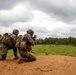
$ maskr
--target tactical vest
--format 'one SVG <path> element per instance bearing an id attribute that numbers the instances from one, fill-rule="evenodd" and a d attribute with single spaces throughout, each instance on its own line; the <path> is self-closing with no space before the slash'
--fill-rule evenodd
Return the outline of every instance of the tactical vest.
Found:
<path id="1" fill-rule="evenodd" d="M 20 45 L 22 36 L 19 36 L 16 41 L 15 47 L 18 48 L 20 48 Z"/>
<path id="2" fill-rule="evenodd" d="M 12 47 L 13 47 L 13 42 L 12 44 L 11 35 L 13 34 L 9 34 L 5 36 L 4 35 L 1 42 L 5 45 Z"/>
<path id="3" fill-rule="evenodd" d="M 25 36 L 23 36 L 19 37 L 16 41 L 16 46 L 15 44 L 16 47 L 21 49 L 22 50 L 26 50 L 27 49 L 27 45 L 25 39 L 24 41 Z"/>

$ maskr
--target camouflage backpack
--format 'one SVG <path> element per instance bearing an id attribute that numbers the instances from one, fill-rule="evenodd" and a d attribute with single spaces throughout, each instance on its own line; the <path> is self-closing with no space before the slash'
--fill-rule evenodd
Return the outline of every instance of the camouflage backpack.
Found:
<path id="1" fill-rule="evenodd" d="M 2 43 L 8 46 L 12 47 L 13 45 L 12 41 L 10 37 L 12 34 L 8 34 L 4 36 L 3 35 L 2 42 Z"/>
<path id="2" fill-rule="evenodd" d="M 22 49 L 20 50 L 25 50 L 27 47 L 25 39 L 24 41 L 25 36 L 20 36 L 16 41 L 16 46 L 15 44 L 16 47 Z"/>
<path id="3" fill-rule="evenodd" d="M 19 36 L 16 41 L 15 47 L 18 48 L 20 47 L 21 37 L 23 36 Z"/>
<path id="4" fill-rule="evenodd" d="M 25 40 L 23 40 L 27 37 L 23 36 L 22 36 L 20 44 L 20 49 L 22 50 L 26 50 L 27 48 L 27 44 Z"/>

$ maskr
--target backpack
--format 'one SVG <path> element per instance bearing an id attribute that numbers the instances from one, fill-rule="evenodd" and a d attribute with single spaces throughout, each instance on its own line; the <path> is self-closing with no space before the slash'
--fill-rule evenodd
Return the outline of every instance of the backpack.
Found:
<path id="1" fill-rule="evenodd" d="M 20 44 L 20 49 L 22 50 L 26 50 L 27 48 L 27 44 L 25 40 L 24 41 L 25 36 L 22 36 Z"/>
<path id="2" fill-rule="evenodd" d="M 27 45 L 25 39 L 24 41 L 25 36 L 23 36 L 19 37 L 16 41 L 15 47 L 16 45 L 16 47 L 22 49 L 20 50 L 24 50 L 27 49 Z"/>
<path id="3" fill-rule="evenodd" d="M 10 36 L 13 34 L 8 34 L 4 36 L 3 35 L 2 42 L 2 43 L 10 47 L 14 46 L 13 45 L 12 41 Z"/>
<path id="4" fill-rule="evenodd" d="M 15 47 L 18 48 L 20 47 L 21 37 L 23 36 L 19 36 L 16 41 Z"/>

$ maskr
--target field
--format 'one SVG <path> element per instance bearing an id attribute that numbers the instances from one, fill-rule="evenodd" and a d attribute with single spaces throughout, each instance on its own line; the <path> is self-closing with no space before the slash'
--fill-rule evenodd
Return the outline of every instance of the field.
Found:
<path id="1" fill-rule="evenodd" d="M 66 46 L 67 45 L 58 45 L 60 46 L 52 45 L 35 45 L 32 50 L 31 52 L 35 55 L 37 60 L 33 62 L 24 62 L 20 64 L 18 64 L 17 60 L 14 60 L 13 57 L 13 51 L 11 50 L 8 51 L 8 56 L 6 60 L 4 61 L 0 61 L 0 75 L 76 75 L 76 47 L 74 47 L 70 45 Z"/>
<path id="2" fill-rule="evenodd" d="M 58 45 L 60 46 L 52 45 L 36 45 L 32 47 L 32 51 L 31 51 L 34 55 L 38 56 L 47 55 L 59 55 L 72 56 L 76 57 L 76 47 L 75 47 L 71 45 Z M 8 52 L 8 57 L 13 56 L 13 53 L 12 52 L 14 51 L 10 50 Z"/>

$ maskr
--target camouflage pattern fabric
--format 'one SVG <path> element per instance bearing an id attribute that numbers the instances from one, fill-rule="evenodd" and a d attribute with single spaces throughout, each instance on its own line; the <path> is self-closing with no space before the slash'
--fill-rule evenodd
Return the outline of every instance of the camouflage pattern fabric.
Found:
<path id="1" fill-rule="evenodd" d="M 17 58 L 18 58 L 17 53 L 17 48 L 15 47 L 12 48 L 7 46 L 3 44 L 0 46 L 0 54 L 2 57 L 2 58 L 6 59 L 7 53 L 9 49 L 13 49 L 14 57 Z"/>
<path id="2" fill-rule="evenodd" d="M 1 45 L 0 47 L 2 59 L 3 57 L 5 59 L 7 54 L 8 48 L 6 45 Z"/>
<path id="3" fill-rule="evenodd" d="M 27 51 L 26 52 L 24 51 L 20 51 L 20 56 L 19 61 L 22 60 L 29 61 L 27 62 L 34 61 L 36 60 L 36 57 L 31 53 Z"/>
<path id="4" fill-rule="evenodd" d="M 33 46 L 35 41 L 33 40 L 32 36 L 34 32 L 32 30 L 28 30 L 26 34 L 24 36 L 24 40 L 26 43 L 26 47 L 27 45 L 26 49 L 20 49 L 20 57 L 18 61 L 19 64 L 22 60 L 26 59 L 24 60 L 28 61 L 35 61 L 36 59 L 36 58 L 31 52 L 30 54 L 30 50 L 32 50 L 32 47 L 30 46 Z"/>
<path id="5" fill-rule="evenodd" d="M 9 49 L 13 49 L 13 54 L 14 52 L 15 59 L 18 58 L 17 53 L 17 48 L 15 46 L 16 41 L 17 37 L 17 35 L 13 33 L 10 37 L 11 40 L 13 44 L 13 46 L 11 47 L 4 44 L 3 43 L 0 47 L 1 53 L 1 57 L 4 59 L 6 59 L 7 53 Z M 0 60 L 1 60 L 1 59 L 0 58 Z"/>

